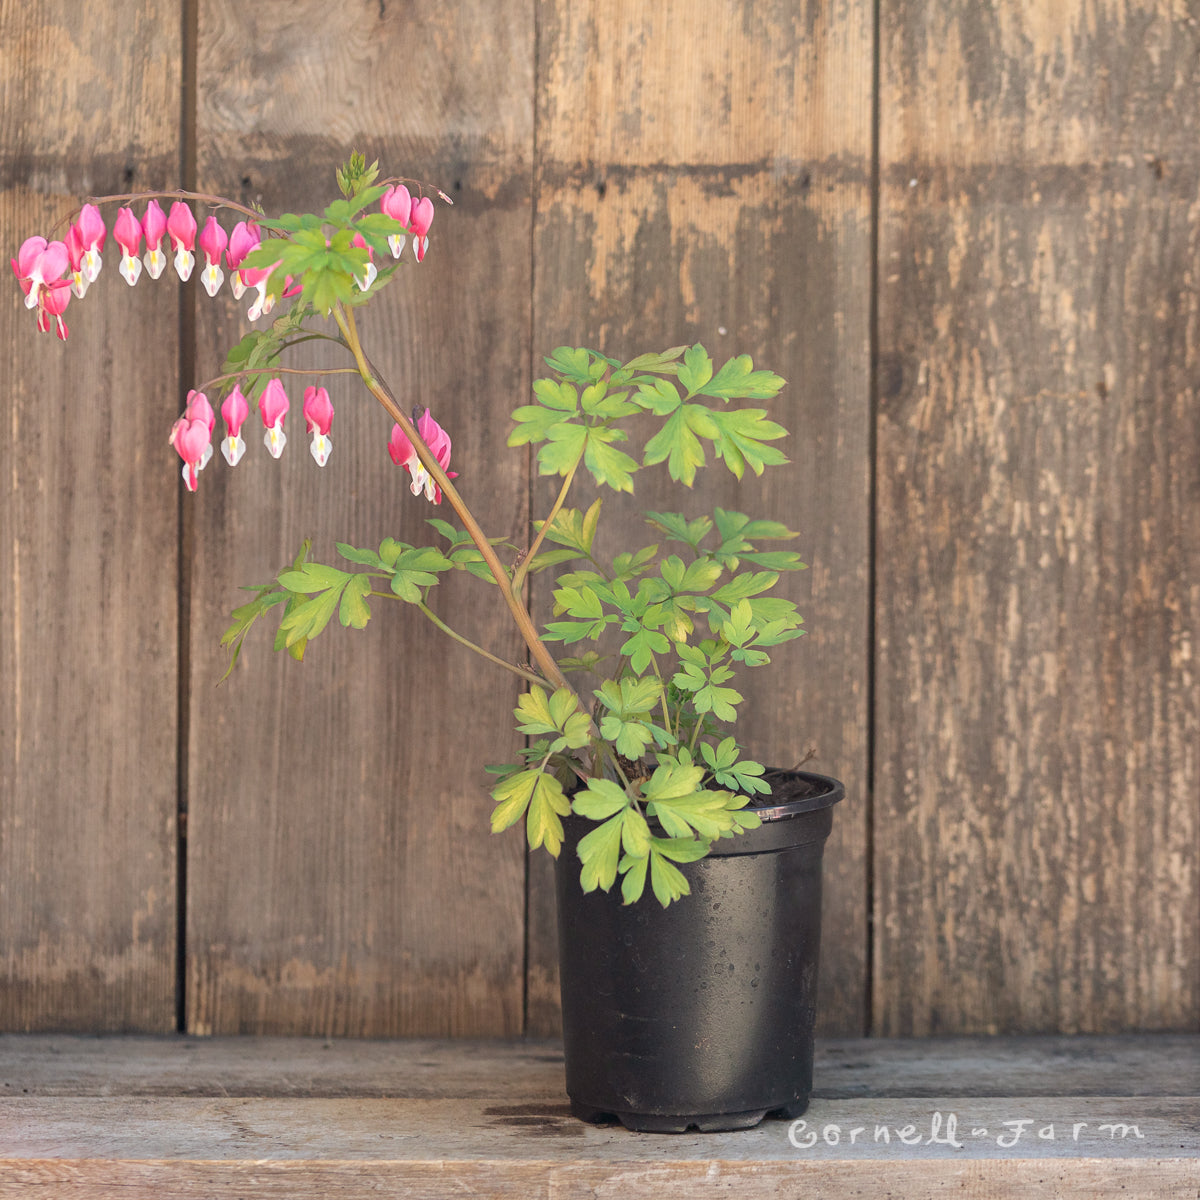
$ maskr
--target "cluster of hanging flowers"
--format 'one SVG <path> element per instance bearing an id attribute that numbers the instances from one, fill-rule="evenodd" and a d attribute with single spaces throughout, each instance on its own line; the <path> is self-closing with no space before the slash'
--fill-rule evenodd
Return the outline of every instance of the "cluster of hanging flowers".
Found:
<path id="1" fill-rule="evenodd" d="M 155 281 L 164 274 L 170 253 L 179 280 L 187 282 L 195 269 L 197 246 L 205 261 L 198 278 L 209 296 L 216 297 L 228 274 L 234 299 L 255 293 L 246 315 L 251 322 L 271 312 L 278 298 L 266 290 L 275 265 L 248 269 L 242 262 L 262 244 L 262 233 L 253 220 L 240 220 L 227 235 L 212 212 L 201 231 L 189 204 L 177 199 L 166 213 L 155 198 L 150 199 L 140 220 L 129 206 L 120 207 L 111 234 L 121 251 L 119 274 L 132 287 L 144 272 Z M 50 241 L 38 235 L 25 240 L 11 263 L 29 310 L 37 309 L 37 328 L 66 340 L 69 332 L 63 316 L 71 296 L 81 300 L 102 271 L 102 253 L 108 232 L 97 205 L 84 204 L 64 240 Z M 189 391 L 184 412 L 171 429 L 169 440 L 183 461 L 182 477 L 188 490 L 195 492 L 199 473 L 212 458 L 216 416 L 204 391 Z M 402 225 L 406 232 L 387 237 L 392 256 L 398 260 L 410 235 L 415 259 L 421 263 L 427 253 L 434 206 L 429 197 L 413 197 L 403 184 L 388 187 L 379 201 L 381 211 Z M 326 465 L 332 449 L 330 431 L 334 410 L 326 388 L 311 386 L 305 389 L 302 410 L 313 458 L 320 467 Z M 291 406 L 280 377 L 267 382 L 258 401 L 266 448 L 278 460 L 287 441 L 283 423 Z M 249 402 L 237 384 L 220 405 L 225 431 L 220 450 L 230 467 L 240 462 L 246 448 L 241 432 L 250 410 Z M 415 449 L 398 424 L 393 429 L 388 448 L 394 462 L 410 471 L 413 495 L 424 493 L 433 503 L 441 503 L 441 492 L 417 457 Z M 419 433 L 444 470 L 449 463 L 451 440 L 426 410 L 417 419 Z M 369 247 L 366 275 L 354 282 L 365 292 L 378 274 Z M 290 299 L 302 288 L 287 275 L 281 297 Z M 359 235 L 353 244 L 367 246 Z"/>

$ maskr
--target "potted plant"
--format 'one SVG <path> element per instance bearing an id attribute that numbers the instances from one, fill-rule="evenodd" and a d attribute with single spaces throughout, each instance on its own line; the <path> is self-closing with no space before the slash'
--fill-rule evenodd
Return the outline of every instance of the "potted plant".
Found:
<path id="1" fill-rule="evenodd" d="M 169 257 L 182 281 L 196 271 L 211 296 L 229 279 L 236 298 L 250 293 L 249 320 L 272 317 L 233 346 L 219 375 L 192 391 L 170 434 L 189 492 L 213 456 L 219 406 L 222 456 L 235 467 L 245 453 L 244 424 L 256 404 L 268 452 L 278 458 L 286 442 L 288 350 L 301 341 L 324 338 L 341 356 L 329 373 L 351 369 L 393 422 L 387 451 L 408 472 L 412 493 L 451 510 L 457 521 L 433 517 L 436 544 L 416 546 L 386 536 L 376 547 L 337 546 L 342 566 L 316 561 L 306 543 L 292 563 L 235 610 L 223 638 L 233 669 L 244 639 L 261 616 L 278 616 L 274 646 L 301 660 L 308 642 L 333 623 L 363 629 L 376 596 L 397 597 L 454 639 L 528 685 L 514 713 L 524 744 L 516 762 L 492 767 L 493 830 L 524 823 L 528 843 L 556 856 L 568 1093 L 581 1118 L 616 1116 L 635 1129 L 736 1128 L 756 1123 L 768 1110 L 798 1116 L 810 1092 L 822 846 L 843 788 L 836 781 L 797 771 L 773 771 L 744 756 L 738 739 L 735 671 L 767 665 L 771 649 L 804 633 L 795 605 L 774 592 L 781 573 L 802 568 L 798 555 L 775 545 L 796 535 L 778 522 L 718 508 L 711 513 L 648 511 L 646 543 L 606 557 L 598 548 L 602 498 L 574 507 L 569 502 L 580 479 L 616 492 L 632 492 L 637 471 L 659 465 L 688 489 L 711 454 L 739 479 L 786 461 L 776 444 L 786 433 L 763 409 L 785 381 L 739 354 L 718 366 L 700 344 L 619 359 L 594 350 L 558 347 L 515 418 L 508 445 L 535 448 L 539 474 L 560 482 L 552 505 L 524 539 L 489 536 L 453 480 L 450 434 L 429 411 L 404 412 L 366 353 L 358 317 L 405 262 L 425 259 L 435 204 L 422 187 L 379 176 L 357 153 L 336 175 L 341 193 L 322 213 L 267 215 L 227 198 L 181 191 L 97 198 L 78 209 L 61 241 L 30 237 L 12 264 L 39 329 L 68 338 L 64 313 L 95 284 L 108 231 L 101 208 L 120 206 L 110 233 L 121 249 L 120 274 L 129 285 L 165 274 Z M 438 617 L 435 585 L 451 570 L 478 576 L 488 600 L 506 608 L 529 650 L 525 663 L 506 662 Z M 327 388 L 309 383 L 301 407 L 317 465 L 330 458 L 333 405 Z M 553 571 L 553 615 L 539 626 L 527 605 L 527 579 Z"/>

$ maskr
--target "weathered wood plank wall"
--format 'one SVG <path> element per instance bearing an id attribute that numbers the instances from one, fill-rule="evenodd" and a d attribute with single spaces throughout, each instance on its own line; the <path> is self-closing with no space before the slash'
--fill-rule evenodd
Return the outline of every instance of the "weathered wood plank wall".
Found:
<path id="1" fill-rule="evenodd" d="M 985 11 L 891 0 L 672 0 L 652 6 L 607 0 L 465 0 L 431 9 L 390 0 L 343 5 L 334 37 L 318 0 L 137 0 L 82 24 L 63 0 L 0 0 L 0 229 L 10 247 L 83 194 L 176 184 L 194 69 L 196 184 L 282 208 L 321 202 L 332 168 L 353 145 L 450 192 L 457 206 L 438 212 L 429 258 L 367 315 L 397 394 L 450 413 L 465 486 L 502 533 L 517 537 L 545 497 L 518 454 L 491 458 L 543 352 L 562 342 L 596 342 L 620 354 L 698 338 L 715 352 L 747 350 L 792 380 L 779 405 L 794 461 L 751 500 L 712 477 L 698 485 L 693 507 L 755 503 L 797 527 L 809 562 L 794 591 L 812 631 L 752 693 L 758 753 L 784 762 L 808 752 L 849 785 L 827 856 L 824 1028 L 848 1034 L 1191 1027 L 1200 1017 L 1196 700 L 1190 662 L 1196 603 L 1197 151 L 1195 20 L 1176 3 L 1003 3 Z M 513 692 L 398 612 L 314 648 L 301 666 L 252 643 L 235 681 L 220 688 L 217 640 L 239 583 L 266 581 L 302 541 L 419 539 L 426 512 L 408 500 L 384 451 L 387 423 L 335 387 L 334 457 L 319 478 L 298 434 L 280 464 L 252 451 L 236 472 L 217 464 L 180 510 L 164 437 L 184 389 L 212 376 L 245 322 L 239 306 L 164 282 L 131 290 L 108 277 L 105 302 L 70 308 L 70 346 L 37 336 L 16 292 L 0 310 L 0 335 L 13 363 L 0 414 L 0 1028 L 164 1029 L 176 1021 L 176 881 L 183 883 L 183 1006 L 190 1031 L 373 1035 L 550 1033 L 556 1026 L 553 926 L 542 857 L 527 865 L 517 837 L 490 838 L 478 762 L 508 755 Z M 505 653 L 518 652 L 511 634 L 482 620 L 470 580 L 446 587 L 445 611 Z M 194 378 L 181 378 L 175 347 L 195 304 Z M 186 816 L 186 875 L 176 873 L 176 804 Z M 640 537 L 634 509 L 612 504 L 616 529 Z M 136 359 L 118 334 L 134 324 L 146 332 Z M 638 509 L 667 501 L 647 474 Z M 176 793 L 176 719 L 187 750 Z"/>
<path id="2" fill-rule="evenodd" d="M 0 939 L 0 1029 L 165 1030 L 175 1027 L 175 883 L 177 478 L 160 453 L 176 407 L 179 326 L 176 290 L 129 290 L 119 279 L 111 253 L 102 277 L 107 299 L 67 313 L 69 345 L 39 334 L 10 274 L 0 306 L 0 341 L 5 357 L 0 393 Z M 73 0 L 0 4 L 0 237 L 10 258 L 27 235 L 46 230 L 83 195 L 127 192 L 178 176 L 180 108 L 180 18 L 177 4 L 159 0 L 81 9 Z M 128 331 L 138 330 L 139 354 L 128 353 Z"/>
<path id="3" fill-rule="evenodd" d="M 884 1034 L 1193 1027 L 1200 1016 L 1200 902 L 1197 740 L 1200 706 L 1191 654 L 1200 607 L 1200 445 L 1199 156 L 1200 34 L 1194 5 L 1166 3 L 963 5 L 899 0 L 882 7 L 877 715 L 875 776 L 876 1028 Z"/>

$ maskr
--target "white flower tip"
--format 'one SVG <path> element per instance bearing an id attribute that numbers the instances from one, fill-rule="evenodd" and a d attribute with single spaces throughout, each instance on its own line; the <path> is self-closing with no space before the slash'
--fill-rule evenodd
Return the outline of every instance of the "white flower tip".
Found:
<path id="1" fill-rule="evenodd" d="M 195 260 L 193 254 L 181 246 L 176 253 L 174 264 L 177 273 L 181 281 L 185 282 L 189 279 L 193 269 Z"/>
<path id="2" fill-rule="evenodd" d="M 247 289 L 239 271 L 235 271 L 231 278 L 231 290 L 235 300 L 240 300 Z"/>
<path id="3" fill-rule="evenodd" d="M 275 427 L 266 430 L 264 436 L 264 444 L 273 458 L 279 459 L 286 444 L 287 439 L 282 429 Z"/>
<path id="4" fill-rule="evenodd" d="M 212 298 L 216 296 L 224 280 L 224 275 L 219 266 L 214 264 L 206 268 L 202 276 L 202 283 L 208 295 Z"/>
<path id="5" fill-rule="evenodd" d="M 25 297 L 25 306 L 28 310 L 32 310 L 38 307 L 38 300 L 37 289 L 35 286 Z"/>
<path id="6" fill-rule="evenodd" d="M 78 299 L 83 300 L 89 285 L 89 281 L 84 273 L 81 271 L 73 273 L 71 289 L 73 295 Z"/>
<path id="7" fill-rule="evenodd" d="M 405 236 L 401 235 L 389 235 L 388 240 L 389 248 L 394 259 L 400 259 L 405 243 Z"/>
<path id="8" fill-rule="evenodd" d="M 195 492 L 197 484 L 197 476 L 195 471 L 190 464 L 185 463 L 182 470 L 182 477 L 186 487 L 189 492 Z"/>
<path id="9" fill-rule="evenodd" d="M 246 449 L 244 439 L 240 435 L 227 437 L 222 440 L 222 453 L 229 466 L 237 466 L 244 454 Z"/>
<path id="10" fill-rule="evenodd" d="M 319 433 L 314 433 L 310 448 L 311 453 L 318 466 L 323 467 L 327 463 L 332 447 L 331 439 L 327 436 Z"/>
<path id="11" fill-rule="evenodd" d="M 121 275 L 130 286 L 134 286 L 140 277 L 142 269 L 142 264 L 140 260 L 130 255 L 124 255 L 119 270 Z"/>
<path id="12" fill-rule="evenodd" d="M 159 279 L 166 267 L 166 256 L 159 250 L 148 250 L 144 256 L 144 261 L 147 272 L 153 280 Z"/>

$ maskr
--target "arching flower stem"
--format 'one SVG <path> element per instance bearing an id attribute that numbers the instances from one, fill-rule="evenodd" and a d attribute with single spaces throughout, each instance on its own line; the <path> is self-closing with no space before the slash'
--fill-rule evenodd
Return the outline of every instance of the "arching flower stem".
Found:
<path id="1" fill-rule="evenodd" d="M 485 561 L 502 594 L 520 633 L 544 678 L 556 688 L 565 688 L 575 694 L 558 665 L 538 635 L 536 627 L 520 596 L 514 593 L 508 574 L 483 530 L 445 472 L 425 444 L 410 416 L 404 412 L 387 386 L 375 373 L 362 348 L 356 329 L 353 310 L 337 304 L 332 313 L 355 360 L 365 385 L 413 445 L 421 462 L 440 488 Z M 587 713 L 588 708 L 579 702 L 580 711 Z"/>

